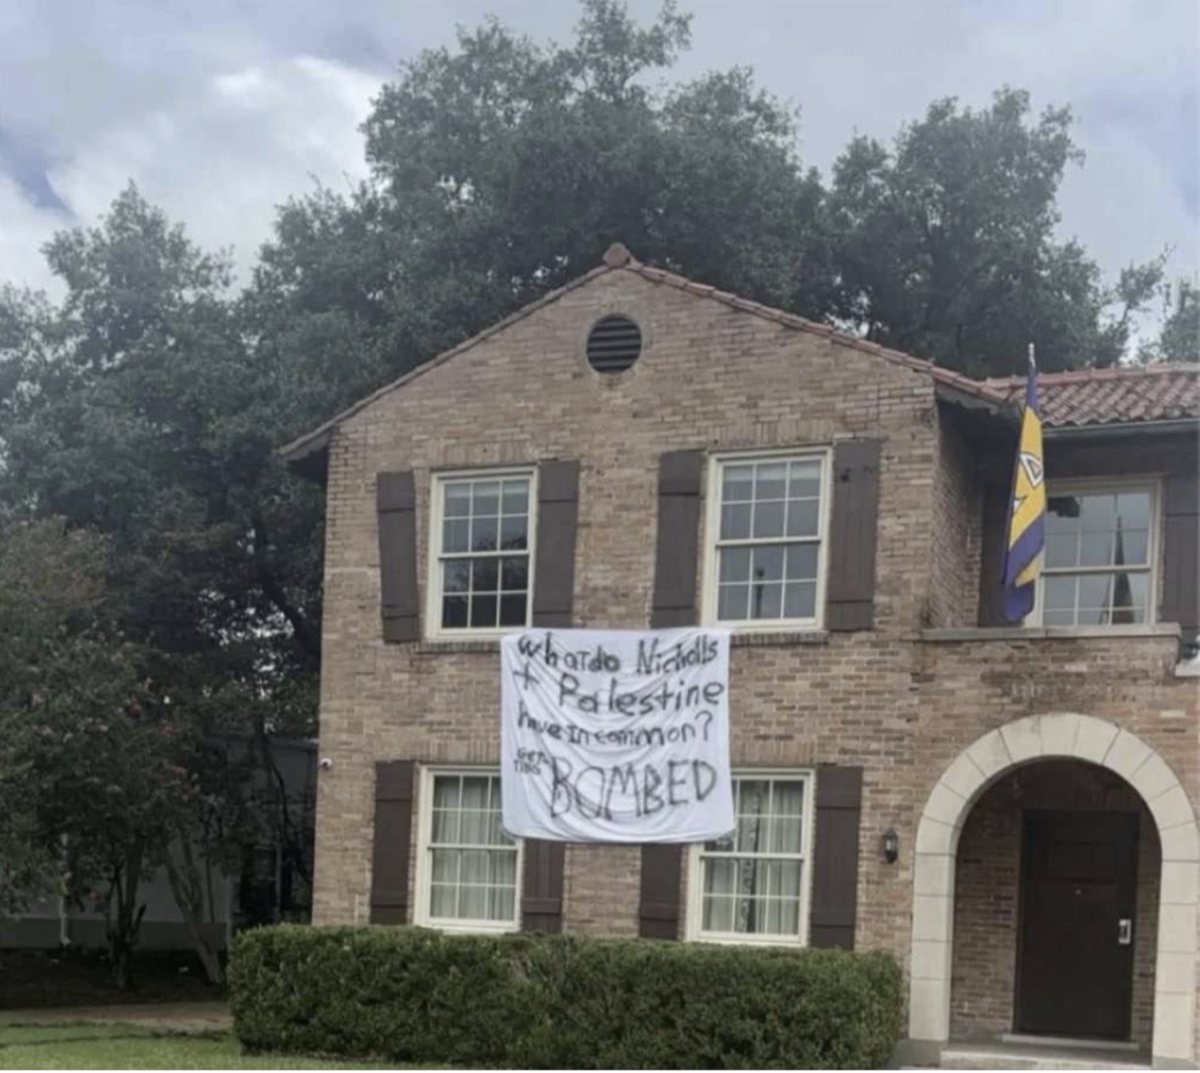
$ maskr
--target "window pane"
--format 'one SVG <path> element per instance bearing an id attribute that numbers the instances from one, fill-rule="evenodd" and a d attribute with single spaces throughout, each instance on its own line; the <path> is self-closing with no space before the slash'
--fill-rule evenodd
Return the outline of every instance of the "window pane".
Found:
<path id="1" fill-rule="evenodd" d="M 788 465 L 786 462 L 766 462 L 757 464 L 755 476 L 755 500 L 783 499 L 786 495 L 786 485 Z"/>
<path id="2" fill-rule="evenodd" d="M 773 933 L 783 935 L 799 935 L 799 924 L 800 902 L 799 898 L 790 898 L 777 903 L 779 907 L 779 916 L 777 922 L 777 930 Z"/>
<path id="3" fill-rule="evenodd" d="M 819 512 L 817 500 L 791 501 L 788 506 L 787 523 L 787 536 L 815 536 L 818 532 Z"/>
<path id="4" fill-rule="evenodd" d="M 485 775 L 462 776 L 461 808 L 475 810 L 487 810 L 489 801 L 489 777 Z"/>
<path id="5" fill-rule="evenodd" d="M 703 901 L 702 927 L 706 931 L 716 933 L 729 933 L 734 930 L 733 926 L 735 902 L 734 898 L 705 895 Z"/>
<path id="6" fill-rule="evenodd" d="M 460 841 L 467 844 L 479 845 L 488 844 L 490 821 L 490 813 L 474 809 L 466 809 L 461 813 L 460 822 Z"/>
<path id="7" fill-rule="evenodd" d="M 737 810 L 739 814 L 752 815 L 762 814 L 766 811 L 769 792 L 769 783 L 763 780 L 743 778 L 737 780 Z"/>
<path id="8" fill-rule="evenodd" d="M 525 625 L 527 620 L 527 606 L 528 600 L 527 593 L 505 594 L 500 599 L 500 614 L 499 625 L 505 627 Z"/>
<path id="9" fill-rule="evenodd" d="M 782 617 L 783 584 L 777 583 L 756 583 L 752 586 L 751 595 L 751 611 L 750 618 L 755 619 L 778 619 Z"/>
<path id="10" fill-rule="evenodd" d="M 768 848 L 770 852 L 798 854 L 802 853 L 802 819 L 798 816 L 777 816 L 772 818 L 769 844 Z"/>
<path id="11" fill-rule="evenodd" d="M 527 536 L 528 522 L 527 517 L 523 516 L 506 517 L 502 519 L 500 532 L 501 548 L 505 550 L 522 550 L 527 548 Z"/>
<path id="12" fill-rule="evenodd" d="M 496 921 L 509 921 L 515 919 L 515 890 L 511 888 L 493 888 L 488 891 L 489 905 L 489 919 Z"/>
<path id="13" fill-rule="evenodd" d="M 753 537 L 758 538 L 775 538 L 783 535 L 784 523 L 785 502 L 781 501 L 755 502 L 753 517 Z"/>
<path id="14" fill-rule="evenodd" d="M 816 587 L 815 582 L 795 582 L 785 585 L 785 592 L 783 616 L 790 619 L 808 619 L 815 618 Z"/>
<path id="15" fill-rule="evenodd" d="M 1046 610 L 1043 615 L 1044 624 L 1048 626 L 1074 625 L 1074 610 L 1056 611 Z"/>
<path id="16" fill-rule="evenodd" d="M 1048 498 L 1047 532 L 1073 532 L 1077 530 L 1081 509 L 1079 497 L 1069 496 L 1052 496 Z"/>
<path id="17" fill-rule="evenodd" d="M 1123 572 L 1115 575 L 1112 591 L 1112 623 L 1140 623 L 1145 621 L 1149 578 L 1148 574 L 1131 574 Z"/>
<path id="18" fill-rule="evenodd" d="M 730 859 L 708 858 L 705 862 L 704 885 L 704 893 L 711 893 L 729 895 L 734 893 L 737 873 L 736 861 Z"/>
<path id="19" fill-rule="evenodd" d="M 786 577 L 790 580 L 813 580 L 817 576 L 818 544 L 800 544 L 787 547 L 786 564 Z"/>
<path id="20" fill-rule="evenodd" d="M 1079 578 L 1079 601 L 1078 622 L 1082 625 L 1095 625 L 1107 623 L 1112 579 L 1112 575 L 1084 575 Z"/>
<path id="21" fill-rule="evenodd" d="M 814 498 L 819 495 L 820 485 L 820 463 L 815 461 L 794 461 L 790 463 L 788 493 L 789 497 L 794 498 L 809 497 Z"/>
<path id="22" fill-rule="evenodd" d="M 803 783 L 799 781 L 775 781 L 773 785 L 772 810 L 775 815 L 798 816 L 803 814 Z"/>
<path id="23" fill-rule="evenodd" d="M 453 596 L 443 598 L 442 628 L 461 628 L 467 626 L 468 616 L 468 598 L 464 596 Z"/>
<path id="24" fill-rule="evenodd" d="M 1081 534 L 1080 545 L 1080 564 L 1086 566 L 1102 566 L 1111 564 L 1113 551 L 1113 535 L 1111 531 L 1103 531 L 1097 532 L 1085 531 Z"/>
<path id="25" fill-rule="evenodd" d="M 495 628 L 498 623 L 498 599 L 495 595 L 483 596 L 476 595 L 471 598 L 470 619 L 471 628 Z"/>
<path id="26" fill-rule="evenodd" d="M 1046 552 L 1045 565 L 1049 568 L 1074 567 L 1078 565 L 1078 540 L 1077 533 L 1073 531 L 1067 532 L 1048 532 L 1046 540 Z"/>
<path id="27" fill-rule="evenodd" d="M 471 569 L 471 564 L 469 560 L 450 560 L 443 563 L 443 592 L 449 594 L 467 592 L 470 587 Z"/>
<path id="28" fill-rule="evenodd" d="M 444 516 L 448 518 L 457 517 L 467 517 L 470 512 L 470 482 L 449 482 L 444 487 Z"/>
<path id="29" fill-rule="evenodd" d="M 484 593 L 492 593 L 498 590 L 499 570 L 498 560 L 490 558 L 472 560 L 472 580 L 471 587 L 475 594 Z"/>
<path id="30" fill-rule="evenodd" d="M 478 552 L 497 550 L 498 521 L 496 517 L 473 517 L 472 523 L 471 550 Z"/>
<path id="31" fill-rule="evenodd" d="M 749 548 L 724 548 L 719 551 L 719 580 L 723 583 L 734 581 L 744 581 L 749 578 L 751 553 Z"/>
<path id="32" fill-rule="evenodd" d="M 1148 532 L 1144 530 L 1119 530 L 1116 535 L 1113 564 L 1148 565 Z"/>
<path id="33" fill-rule="evenodd" d="M 528 501 L 529 483 L 528 479 L 523 478 L 519 479 L 508 479 L 503 482 L 503 498 L 502 503 L 503 513 L 507 515 L 526 515 L 528 511 Z"/>
<path id="34" fill-rule="evenodd" d="M 719 586 L 718 611 L 718 618 L 723 621 L 741 621 L 748 618 L 748 609 L 750 589 L 750 585 L 733 585 L 723 584 Z"/>
<path id="35" fill-rule="evenodd" d="M 431 852 L 432 872 L 432 882 L 436 884 L 452 884 L 456 882 L 458 874 L 458 851 L 451 849 L 436 849 Z"/>
<path id="36" fill-rule="evenodd" d="M 1112 531 L 1115 527 L 1115 496 L 1110 494 L 1090 494 L 1080 497 L 1081 513 L 1079 517 L 1083 531 Z"/>
<path id="37" fill-rule="evenodd" d="M 1072 575 L 1066 576 L 1047 576 L 1044 585 L 1044 603 L 1046 610 L 1060 611 L 1075 608 L 1076 577 Z"/>
<path id="38" fill-rule="evenodd" d="M 431 916 L 441 919 L 452 919 L 458 916 L 457 909 L 457 889 L 454 885 L 432 884 L 431 888 L 430 909 Z"/>
<path id="39" fill-rule="evenodd" d="M 769 866 L 770 870 L 767 888 L 768 894 L 779 897 L 799 897 L 801 892 L 801 863 L 797 861 L 772 861 Z"/>
<path id="40" fill-rule="evenodd" d="M 473 920 L 488 920 L 487 910 L 488 900 L 488 888 L 484 886 L 463 885 L 459 890 L 459 918 Z"/>
<path id="41" fill-rule="evenodd" d="M 1117 516 L 1123 528 L 1138 530 L 1148 529 L 1150 525 L 1150 506 L 1151 498 L 1149 492 L 1125 492 L 1118 494 L 1116 510 Z"/>
<path id="42" fill-rule="evenodd" d="M 453 843 L 458 841 L 458 826 L 459 814 L 456 810 L 438 808 L 435 804 L 432 814 L 431 842 L 435 844 Z"/>
<path id="43" fill-rule="evenodd" d="M 748 501 L 752 498 L 753 484 L 753 465 L 747 464 L 723 466 L 722 502 Z"/>
<path id="44" fill-rule="evenodd" d="M 494 884 L 504 886 L 511 886 L 515 884 L 516 878 L 516 851 L 494 851 L 490 853 L 491 871 L 488 881 Z"/>
<path id="45" fill-rule="evenodd" d="M 751 505 L 747 503 L 723 505 L 721 512 L 721 540 L 734 540 L 745 539 L 750 536 Z"/>
<path id="46" fill-rule="evenodd" d="M 472 512 L 474 516 L 497 515 L 499 511 L 499 482 L 494 480 L 488 481 L 476 481 L 473 485 Z"/>
<path id="47" fill-rule="evenodd" d="M 455 809 L 459 807 L 460 795 L 460 781 L 458 776 L 439 776 L 435 779 L 433 804 L 434 808 L 443 809 Z"/>
<path id="48" fill-rule="evenodd" d="M 528 588 L 528 559 L 524 555 L 514 557 L 507 557 L 501 560 L 501 589 L 509 591 L 522 591 Z"/>
<path id="49" fill-rule="evenodd" d="M 469 548 L 469 521 L 465 519 L 446 519 L 443 524 L 443 552 L 466 552 Z"/>
<path id="50" fill-rule="evenodd" d="M 781 545 L 760 546 L 753 549 L 753 559 L 752 576 L 755 581 L 780 581 L 783 576 L 783 563 L 785 547 Z"/>

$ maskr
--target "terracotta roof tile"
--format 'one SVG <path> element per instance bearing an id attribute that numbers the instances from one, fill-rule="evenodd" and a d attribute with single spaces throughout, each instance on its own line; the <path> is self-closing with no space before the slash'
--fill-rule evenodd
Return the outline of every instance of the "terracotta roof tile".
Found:
<path id="1" fill-rule="evenodd" d="M 1043 420 L 1048 427 L 1082 427 L 1126 423 L 1200 418 L 1200 365 L 1159 365 L 1146 367 L 1123 367 L 1044 374 L 1038 375 L 1039 393 Z M 1017 404 L 1023 396 L 1025 381 L 1023 377 L 985 380 L 990 388 L 1004 393 L 1007 402 Z"/>

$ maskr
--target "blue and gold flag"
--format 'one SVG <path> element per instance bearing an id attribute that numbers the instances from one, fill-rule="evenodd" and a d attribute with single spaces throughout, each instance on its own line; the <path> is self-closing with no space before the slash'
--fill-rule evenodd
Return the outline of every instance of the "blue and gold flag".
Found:
<path id="1" fill-rule="evenodd" d="M 1031 348 L 1026 394 L 1014 471 L 1002 575 L 1005 616 L 1010 623 L 1022 620 L 1033 609 L 1036 580 L 1040 570 L 1043 547 L 1047 501 L 1044 479 L 1044 462 L 1041 419 L 1039 414 L 1036 369 Z"/>

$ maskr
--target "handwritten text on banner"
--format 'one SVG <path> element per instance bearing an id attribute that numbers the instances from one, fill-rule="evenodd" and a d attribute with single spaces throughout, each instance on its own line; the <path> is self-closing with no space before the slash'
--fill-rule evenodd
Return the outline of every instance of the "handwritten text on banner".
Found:
<path id="1" fill-rule="evenodd" d="M 602 842 L 693 842 L 720 838 L 735 828 L 729 762 L 729 630 L 687 628 L 651 631 L 615 631 L 534 629 L 502 639 L 502 773 L 503 825 L 511 835 L 554 840 Z"/>

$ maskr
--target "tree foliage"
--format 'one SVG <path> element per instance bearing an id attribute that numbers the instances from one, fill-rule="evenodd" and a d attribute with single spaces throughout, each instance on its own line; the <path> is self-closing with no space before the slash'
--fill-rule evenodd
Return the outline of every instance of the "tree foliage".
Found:
<path id="1" fill-rule="evenodd" d="M 960 107 L 953 98 L 933 102 L 923 119 L 902 129 L 891 152 L 872 139 L 855 138 L 836 163 L 826 206 L 831 257 L 839 278 L 834 313 L 863 329 L 870 338 L 973 375 L 1006 375 L 1023 367 L 1026 344 L 1036 343 L 1040 366 L 1048 370 L 1115 364 L 1127 350 L 1131 319 L 1154 295 L 1162 276 L 1162 260 L 1127 269 L 1112 287 L 1104 285 L 1099 268 L 1076 241 L 1057 242 L 1057 191 L 1066 167 L 1084 161 L 1070 137 L 1070 109 L 1048 109 L 1031 125 L 1029 94 L 1006 88 L 982 112 Z"/>
<path id="2" fill-rule="evenodd" d="M 1164 318 L 1159 336 L 1142 347 L 1138 357 L 1145 362 L 1194 363 L 1200 361 L 1200 292 L 1194 284 L 1185 279 L 1180 279 L 1174 288 L 1164 286 Z"/>
<path id="3" fill-rule="evenodd" d="M 64 541 L 96 533 L 105 555 L 89 564 L 89 584 L 99 585 L 104 598 L 55 631 L 29 631 L 53 639 L 46 658 L 26 659 L 27 696 L 0 703 L 22 759 L 35 787 L 32 835 L 46 847 L 68 840 L 73 896 L 92 894 L 109 910 L 109 941 L 121 983 L 127 983 L 140 920 L 139 883 L 150 869 L 164 866 L 210 975 L 220 974 L 215 954 L 205 946 L 200 916 L 214 905 L 202 890 L 245 819 L 245 765 L 230 764 L 215 744 L 229 736 L 263 742 L 270 731 L 311 732 L 319 642 L 312 622 L 317 601 L 319 492 L 286 474 L 273 453 L 279 439 L 277 382 L 246 347 L 226 263 L 200 251 L 130 186 L 96 228 L 60 233 L 46 251 L 67 292 L 60 306 L 10 289 L 0 295 L 0 428 L 4 429 L 0 494 L 18 534 L 61 517 Z M 52 576 L 50 565 L 1 579 L 6 599 L 52 609 L 73 591 Z"/>

